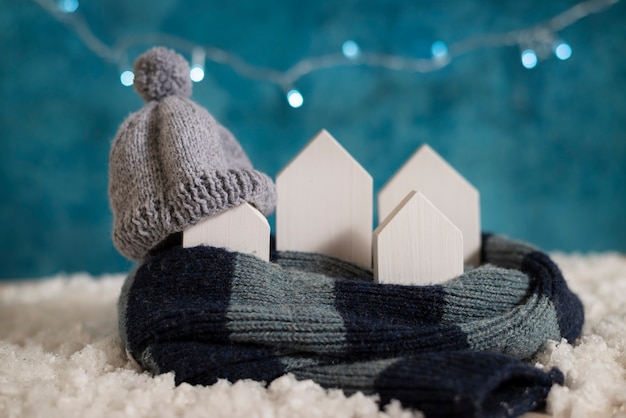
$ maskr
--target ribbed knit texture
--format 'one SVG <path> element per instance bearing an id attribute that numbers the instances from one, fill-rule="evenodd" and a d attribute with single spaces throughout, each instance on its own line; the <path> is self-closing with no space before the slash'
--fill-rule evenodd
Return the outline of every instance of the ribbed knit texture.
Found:
<path id="1" fill-rule="evenodd" d="M 138 58 L 135 64 L 135 88 L 147 103 L 142 109 L 130 115 L 119 128 L 111 147 L 109 167 L 109 195 L 114 217 L 113 241 L 117 249 L 125 256 L 134 260 L 144 259 L 153 247 L 170 235 L 182 231 L 203 219 L 248 201 L 266 215 L 274 210 L 276 199 L 275 185 L 268 176 L 255 170 L 240 145 L 229 131 L 215 120 L 206 110 L 189 99 L 191 88 L 188 63 L 179 55 L 164 48 L 154 48 Z"/>
<path id="2" fill-rule="evenodd" d="M 248 255 L 211 247 L 169 248 L 144 261 L 126 281 L 120 300 L 120 333 L 128 352 L 146 369 L 155 374 L 174 371 L 176 382 L 210 385 L 219 379 L 271 381 L 285 373 L 293 373 L 298 379 L 311 379 L 326 387 L 380 394 L 381 406 L 394 399 L 425 412 L 428 417 L 448 416 L 471 417 L 516 416 L 542 406 L 552 383 L 562 383 L 563 376 L 557 370 L 547 373 L 525 362 L 545 346 L 548 339 L 573 341 L 582 332 L 583 308 L 577 297 L 569 290 L 558 268 L 546 255 L 528 245 L 497 236 L 483 236 L 483 264 L 439 286 L 405 286 L 373 283 L 371 271 L 322 255 L 290 252 L 274 254 L 274 262 L 265 262 Z"/>

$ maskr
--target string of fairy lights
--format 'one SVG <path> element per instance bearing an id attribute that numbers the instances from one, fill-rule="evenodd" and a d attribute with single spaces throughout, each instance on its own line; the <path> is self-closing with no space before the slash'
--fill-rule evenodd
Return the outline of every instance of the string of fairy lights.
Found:
<path id="1" fill-rule="evenodd" d="M 193 82 L 201 82 L 205 76 L 205 65 L 208 61 L 228 66 L 242 77 L 273 83 L 282 89 L 290 106 L 296 108 L 301 107 L 305 101 L 303 95 L 295 86 L 300 79 L 319 70 L 345 66 L 362 66 L 414 73 L 427 73 L 436 71 L 448 66 L 459 56 L 484 48 L 507 47 L 519 47 L 521 64 L 528 69 L 535 68 L 539 62 L 553 56 L 560 60 L 568 60 L 573 52 L 572 47 L 559 37 L 559 32 L 588 16 L 605 11 L 622 0 L 589 0 L 583 1 L 546 20 L 522 29 L 499 33 L 479 35 L 448 44 L 443 40 L 435 40 L 430 47 L 431 57 L 419 58 L 385 54 L 362 50 L 356 41 L 347 38 L 337 51 L 324 55 L 305 58 L 283 71 L 252 65 L 233 53 L 208 45 L 203 45 L 175 36 L 162 33 L 128 36 L 120 39 L 113 45 L 108 45 L 94 34 L 81 12 L 79 0 L 34 0 L 53 17 L 71 29 L 91 51 L 106 61 L 117 64 L 120 71 L 120 82 L 125 86 L 133 86 L 134 74 L 130 68 L 129 49 L 144 45 L 165 45 L 189 55 L 191 59 L 190 77 Z"/>

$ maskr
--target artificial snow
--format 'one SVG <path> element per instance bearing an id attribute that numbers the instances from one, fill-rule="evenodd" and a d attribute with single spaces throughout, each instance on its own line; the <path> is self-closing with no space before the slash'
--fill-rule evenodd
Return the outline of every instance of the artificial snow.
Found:
<path id="1" fill-rule="evenodd" d="M 138 369 L 121 348 L 117 330 L 116 302 L 124 278 L 121 274 L 94 278 L 84 274 L 60 276 L 38 281 L 0 284 L 0 417 L 82 417 L 268 417 L 418 417 L 420 413 L 402 409 L 398 403 L 392 403 L 380 412 L 374 397 L 357 394 L 347 397 L 339 390 L 325 390 L 311 381 L 297 381 L 289 375 L 279 378 L 267 386 L 251 381 L 230 382 L 220 381 L 209 388 L 185 384 L 175 387 L 172 373 L 154 377 Z M 626 257 L 617 253 L 586 255 L 553 254 L 573 290 L 581 297 L 585 306 L 586 320 L 583 336 L 573 344 L 565 341 L 549 342 L 547 350 L 536 358 L 536 365 L 543 368 L 558 367 L 565 373 L 565 386 L 554 386 L 549 395 L 547 413 L 555 417 L 626 417 Z"/>

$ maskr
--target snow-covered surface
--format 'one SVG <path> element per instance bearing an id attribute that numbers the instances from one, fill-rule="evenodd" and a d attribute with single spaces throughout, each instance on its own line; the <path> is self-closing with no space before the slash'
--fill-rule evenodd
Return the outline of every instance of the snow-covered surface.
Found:
<path id="1" fill-rule="evenodd" d="M 374 398 L 358 394 L 347 398 L 339 390 L 325 391 L 312 382 L 298 382 L 288 375 L 278 379 L 266 388 L 259 383 L 244 381 L 233 384 L 223 381 L 211 387 L 194 387 L 185 384 L 175 387 L 172 374 L 153 377 L 140 371 L 124 354 L 117 335 L 116 302 L 124 277 L 115 275 L 92 278 L 84 273 L 68 276 L 60 276 L 29 282 L 0 284 L 0 417 L 7 417 L 284 417 L 384 417 L 410 417 L 418 414 L 402 409 L 396 402 L 380 412 Z M 586 320 L 583 336 L 574 345 L 564 342 L 553 342 L 536 360 L 538 367 L 558 366 L 566 375 L 566 386 L 553 388 L 548 399 L 548 414 L 557 417 L 626 417 L 626 256 L 604 252 L 604 254 L 553 254 L 573 290 L 577 292 L 585 304 Z"/>

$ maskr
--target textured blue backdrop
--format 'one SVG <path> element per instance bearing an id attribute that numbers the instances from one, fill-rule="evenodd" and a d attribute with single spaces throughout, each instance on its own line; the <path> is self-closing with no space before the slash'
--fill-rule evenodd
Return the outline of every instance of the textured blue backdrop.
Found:
<path id="1" fill-rule="evenodd" d="M 299 110 L 288 107 L 282 91 L 269 83 L 244 79 L 225 66 L 208 64 L 206 79 L 194 86 L 194 98 L 235 133 L 257 167 L 274 176 L 320 128 L 327 128 L 373 176 L 377 190 L 422 142 L 427 142 L 481 190 L 483 228 L 533 242 L 547 250 L 581 251 L 626 250 L 626 170 L 626 2 L 620 2 L 608 12 L 588 17 L 560 33 L 573 47 L 573 55 L 568 61 L 546 60 L 530 71 L 521 66 L 518 47 L 484 48 L 466 55 L 439 72 L 423 75 L 359 67 L 327 69 L 310 75 L 297 82 L 306 102 Z M 93 54 L 74 33 L 33 2 L 0 0 L 3 12 L 0 16 L 0 220 L 0 278 L 37 277 L 64 271 L 115 272 L 130 270 L 132 264 L 118 255 L 111 242 L 111 216 L 107 194 L 107 170 L 109 145 L 122 119 L 143 104 L 133 91 L 119 83 L 119 68 Z M 475 34 L 523 28 L 573 6 L 574 1 L 507 1 L 463 0 L 417 2 L 405 0 L 303 2 L 299 0 L 259 1 L 83 0 L 79 8 L 96 35 L 109 44 L 126 35 L 160 32 L 179 35 L 197 43 L 211 44 L 237 54 L 253 64 L 283 69 L 308 56 L 337 51 L 346 39 L 354 39 L 365 50 L 412 56 L 428 56 L 432 42 L 440 39 L 450 42 Z M 143 50 L 131 51 L 130 61 Z"/>

